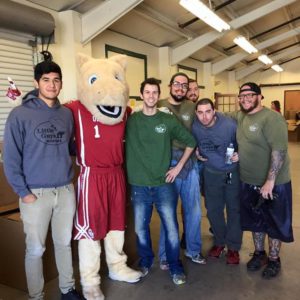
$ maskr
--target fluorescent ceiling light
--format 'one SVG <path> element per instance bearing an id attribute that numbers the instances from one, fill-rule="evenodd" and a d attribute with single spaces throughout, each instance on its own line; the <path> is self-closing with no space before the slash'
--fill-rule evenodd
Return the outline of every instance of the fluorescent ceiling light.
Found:
<path id="1" fill-rule="evenodd" d="M 180 0 L 180 5 L 182 6 L 200 19 L 218 31 L 221 32 L 224 30 L 229 30 L 231 26 L 224 21 L 210 9 L 200 1 L 198 0 Z"/>
<path id="2" fill-rule="evenodd" d="M 266 55 L 261 55 L 258 57 L 258 61 L 259 60 L 265 64 L 268 65 L 268 64 L 272 64 L 274 62 Z"/>
<path id="3" fill-rule="evenodd" d="M 278 65 L 273 65 L 271 68 L 277 72 L 281 72 L 284 70 Z"/>
<path id="4" fill-rule="evenodd" d="M 242 36 L 238 36 L 233 40 L 235 44 L 236 44 L 242 48 L 244 50 L 249 53 L 249 54 L 258 52 L 258 51 L 246 38 Z"/>

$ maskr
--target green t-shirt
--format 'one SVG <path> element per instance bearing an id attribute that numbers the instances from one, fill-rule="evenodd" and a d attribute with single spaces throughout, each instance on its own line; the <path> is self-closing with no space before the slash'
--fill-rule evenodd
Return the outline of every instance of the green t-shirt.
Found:
<path id="1" fill-rule="evenodd" d="M 169 168 L 171 157 L 171 143 L 173 139 L 177 139 L 182 143 L 189 147 L 195 147 L 196 143 L 193 137 L 177 120 L 173 115 L 168 114 L 158 111 L 154 116 L 147 116 L 141 111 L 135 113 L 129 117 L 126 128 L 126 162 L 128 181 L 131 184 L 141 186 L 158 186 L 165 183 L 165 175 Z"/>
<path id="2" fill-rule="evenodd" d="M 267 108 L 263 108 L 262 110 L 254 114 L 246 114 L 240 111 L 232 113 L 231 116 L 237 120 L 237 137 L 240 166 L 240 175 L 243 182 L 256 185 L 263 185 L 267 178 L 270 166 L 271 156 L 271 152 L 274 150 L 287 150 L 288 146 L 288 135 L 286 122 L 281 115 Z M 289 158 L 287 154 L 283 164 L 276 178 L 275 184 L 283 184 L 290 181 L 289 164 Z"/>
<path id="3" fill-rule="evenodd" d="M 187 100 L 183 100 L 179 105 L 174 105 L 170 103 L 169 103 L 167 99 L 163 99 L 158 102 L 158 106 L 159 108 L 164 107 L 168 108 L 168 109 L 172 114 L 176 116 L 176 117 L 182 125 L 183 125 L 191 132 L 192 125 L 195 114 L 195 105 L 196 104 L 191 101 Z M 173 147 L 175 148 L 184 149 L 185 147 L 184 145 L 177 140 L 173 140 Z"/>

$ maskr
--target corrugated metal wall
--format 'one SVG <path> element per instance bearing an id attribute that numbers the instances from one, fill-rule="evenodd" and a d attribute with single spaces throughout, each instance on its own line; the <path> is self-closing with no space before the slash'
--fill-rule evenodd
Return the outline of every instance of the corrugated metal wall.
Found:
<path id="1" fill-rule="evenodd" d="M 0 38 L 0 141 L 4 140 L 3 139 L 3 135 L 6 119 L 9 113 L 13 107 L 6 98 L 7 89 L 9 85 L 7 79 L 8 76 L 12 78 L 15 82 L 20 90 L 25 94 L 29 91 L 33 89 L 33 51 L 32 47 L 27 44 L 21 42 L 17 42 Z"/>

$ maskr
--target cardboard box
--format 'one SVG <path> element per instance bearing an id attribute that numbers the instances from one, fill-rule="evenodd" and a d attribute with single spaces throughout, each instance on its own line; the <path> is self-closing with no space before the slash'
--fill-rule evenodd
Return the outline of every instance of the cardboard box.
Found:
<path id="1" fill-rule="evenodd" d="M 0 253 L 0 283 L 21 290 L 27 291 L 27 287 L 25 271 L 25 235 L 23 231 L 23 225 L 20 219 L 19 213 L 12 214 L 0 217 L 0 238 L 1 242 Z M 51 237 L 48 233 L 46 244 L 46 250 L 43 257 L 44 275 L 45 282 L 53 279 L 57 276 L 57 272 L 54 255 L 54 251 Z"/>

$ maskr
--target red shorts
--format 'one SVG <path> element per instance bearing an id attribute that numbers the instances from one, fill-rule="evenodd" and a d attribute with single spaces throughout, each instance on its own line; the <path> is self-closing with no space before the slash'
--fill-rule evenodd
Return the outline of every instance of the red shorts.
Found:
<path id="1" fill-rule="evenodd" d="M 85 239 L 99 240 L 103 239 L 110 230 L 125 230 L 125 216 L 126 194 L 126 189 L 124 171 L 120 165 L 119 167 L 107 168 L 98 168 L 82 167 L 78 180 L 77 210 L 75 218 L 74 233 L 74 240 Z"/>

